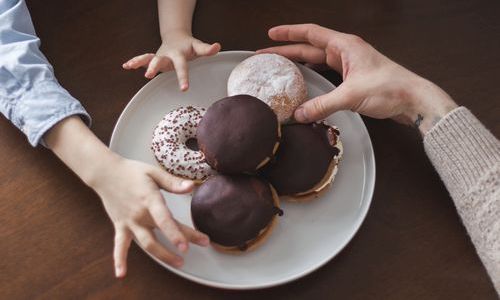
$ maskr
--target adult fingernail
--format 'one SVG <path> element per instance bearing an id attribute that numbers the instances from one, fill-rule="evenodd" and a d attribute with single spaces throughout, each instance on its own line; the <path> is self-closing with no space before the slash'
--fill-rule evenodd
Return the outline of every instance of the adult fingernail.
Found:
<path id="1" fill-rule="evenodd" d="M 182 83 L 184 84 L 181 84 L 180 88 L 182 91 L 186 91 L 188 88 L 188 84 L 186 83 Z"/>
<path id="2" fill-rule="evenodd" d="M 307 122 L 307 117 L 305 111 L 305 109 L 301 106 L 299 106 L 295 111 L 294 115 L 295 119 L 299 122 Z"/>
<path id="3" fill-rule="evenodd" d="M 177 247 L 180 250 L 178 251 L 185 252 L 186 252 L 188 248 L 188 245 L 186 243 L 182 242 L 178 244 Z"/>

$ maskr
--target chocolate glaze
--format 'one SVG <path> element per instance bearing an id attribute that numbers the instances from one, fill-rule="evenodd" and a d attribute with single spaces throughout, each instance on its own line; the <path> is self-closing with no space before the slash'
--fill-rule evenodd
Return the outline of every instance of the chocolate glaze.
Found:
<path id="1" fill-rule="evenodd" d="M 307 191 L 315 187 L 324 177 L 329 168 L 331 162 L 334 157 L 339 154 L 339 149 L 335 147 L 338 137 L 338 131 L 333 128 L 322 123 L 314 123 L 310 124 L 291 124 L 282 126 L 282 138 L 275 159 L 271 163 L 264 167 L 261 173 L 275 188 L 279 195 L 293 195 Z"/>
<path id="2" fill-rule="evenodd" d="M 272 193 L 269 184 L 259 178 L 248 175 L 236 175 L 232 176 L 222 175 L 215 175 L 206 180 L 194 193 L 191 204 L 191 215 L 194 226 L 199 230 L 207 234 L 212 241 L 223 246 L 245 249 L 247 242 L 256 238 L 262 229 L 266 228 L 277 213 L 282 213 L 280 209 L 275 207 Z"/>
<path id="3" fill-rule="evenodd" d="M 221 173 L 229 174 L 254 172 L 259 164 L 266 158 L 272 156 L 273 149 L 278 140 L 278 126 L 277 116 L 265 103 L 254 97 L 247 95 L 237 95 L 230 97 L 224 98 L 212 104 L 208 109 L 199 124 L 197 131 L 198 144 L 209 165 Z"/>
<path id="4" fill-rule="evenodd" d="M 248 244 L 246 243 L 243 244 L 238 246 L 237 248 L 241 251 L 246 251 L 248 248 Z"/>

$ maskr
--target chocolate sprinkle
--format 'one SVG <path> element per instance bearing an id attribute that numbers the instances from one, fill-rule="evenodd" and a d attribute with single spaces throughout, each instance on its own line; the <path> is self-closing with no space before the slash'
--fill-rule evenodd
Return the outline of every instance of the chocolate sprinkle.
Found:
<path id="1" fill-rule="evenodd" d="M 174 175 L 192 179 L 202 180 L 208 176 L 213 172 L 209 165 L 205 161 L 204 155 L 196 149 L 197 146 L 195 133 L 197 126 L 206 110 L 202 108 L 190 106 L 178 108 L 166 114 L 154 129 L 151 148 L 158 162 L 164 167 L 166 171 Z"/>

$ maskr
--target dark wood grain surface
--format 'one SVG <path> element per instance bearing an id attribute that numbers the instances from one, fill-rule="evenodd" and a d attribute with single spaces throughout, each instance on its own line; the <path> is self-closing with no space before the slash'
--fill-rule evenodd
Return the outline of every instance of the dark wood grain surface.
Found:
<path id="1" fill-rule="evenodd" d="M 0 117 L 0 299 L 58 298 L 143 299 L 332 299 L 497 299 L 496 294 L 445 189 L 424 153 L 420 138 L 415 131 L 392 122 L 364 118 L 373 142 L 377 165 L 377 179 L 372 206 L 361 229 L 344 251 L 319 270 L 304 278 L 283 286 L 263 290 L 242 292 L 220 290 L 202 286 L 179 277 L 159 266 L 134 245 L 129 253 L 129 275 L 123 280 L 114 279 L 112 264 L 112 227 L 96 194 L 88 188 L 46 149 L 30 147 L 24 136 L 5 119 Z M 277 24 L 314 22 L 324 26 L 360 35 L 391 58 L 442 86 L 460 103 L 468 107 L 498 136 L 500 132 L 500 2 L 493 0 L 453 0 L 431 1 L 409 0 L 300 1 L 292 0 L 268 1 L 200 0 L 194 16 L 194 35 L 204 40 L 221 42 L 224 50 L 252 50 L 271 45 L 266 34 L 268 28 Z M 155 1 L 118 0 L 98 1 L 33 0 L 28 3 L 44 52 L 52 63 L 60 82 L 83 103 L 93 117 L 93 131 L 107 144 L 118 116 L 136 91 L 146 83 L 141 72 L 122 72 L 121 63 L 135 55 L 156 50 L 160 42 Z M 326 71 L 326 77 L 337 83 L 338 75 Z"/>

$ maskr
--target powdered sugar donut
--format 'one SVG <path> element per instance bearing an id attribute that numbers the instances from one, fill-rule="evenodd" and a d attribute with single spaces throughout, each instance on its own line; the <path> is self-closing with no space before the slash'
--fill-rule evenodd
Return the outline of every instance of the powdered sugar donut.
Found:
<path id="1" fill-rule="evenodd" d="M 207 109 L 190 106 L 177 108 L 166 114 L 154 129 L 152 143 L 151 147 L 158 162 L 171 174 L 200 182 L 214 172 L 206 162 L 203 153 L 199 151 L 196 138 L 196 131 L 199 123 Z"/>
<path id="2" fill-rule="evenodd" d="M 284 57 L 276 54 L 257 54 L 246 59 L 234 68 L 229 77 L 227 86 L 228 96 L 232 96 L 240 94 L 247 94 L 258 98 L 268 104 L 278 116 L 278 120 L 282 123 L 286 122 L 293 117 L 293 113 L 297 107 L 307 100 L 307 88 L 302 74 L 295 64 L 291 61 Z"/>

